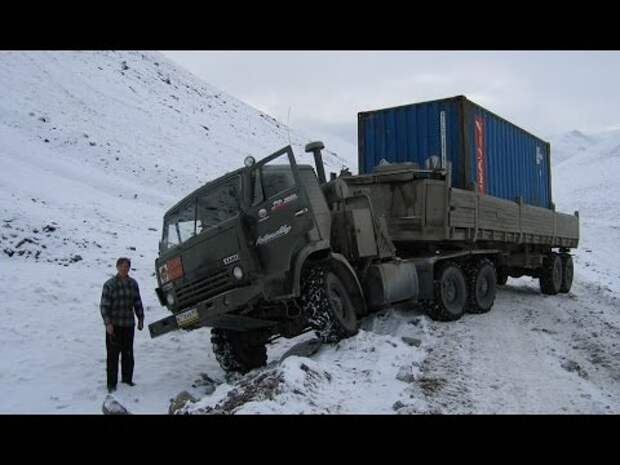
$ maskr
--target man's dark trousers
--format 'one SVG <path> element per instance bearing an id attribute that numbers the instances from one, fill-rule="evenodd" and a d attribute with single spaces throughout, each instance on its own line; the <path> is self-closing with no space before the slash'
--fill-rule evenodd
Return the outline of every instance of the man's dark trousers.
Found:
<path id="1" fill-rule="evenodd" d="M 121 367 L 122 381 L 128 384 L 132 382 L 134 363 L 133 350 L 134 326 L 126 327 L 114 326 L 114 335 L 110 336 L 106 331 L 107 367 L 107 384 L 108 388 L 112 388 L 116 387 L 118 379 L 118 374 L 119 354 L 121 357 Z"/>

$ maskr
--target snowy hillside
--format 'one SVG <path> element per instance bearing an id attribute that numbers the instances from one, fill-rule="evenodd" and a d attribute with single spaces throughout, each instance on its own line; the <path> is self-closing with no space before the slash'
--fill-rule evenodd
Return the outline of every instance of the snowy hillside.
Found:
<path id="1" fill-rule="evenodd" d="M 581 228 L 581 236 L 580 247 L 576 254 L 576 265 L 585 277 L 616 293 L 620 292 L 620 257 L 617 251 L 617 245 L 620 238 L 620 185 L 618 181 L 620 170 L 620 130 L 597 134 L 581 135 L 573 140 L 573 146 L 566 144 L 567 139 L 572 139 L 576 131 L 570 133 L 556 144 L 562 149 L 562 156 L 559 161 L 554 158 L 552 162 L 554 196 L 558 211 L 569 213 L 578 210 L 580 214 Z M 555 145 L 552 140 L 552 152 Z"/>
<path id="2" fill-rule="evenodd" d="M 288 144 L 289 132 L 286 126 L 189 74 L 157 53 L 0 53 L 0 280 L 5 284 L 0 290 L 0 413 L 100 413 L 106 395 L 104 331 L 98 307 L 102 283 L 114 272 L 114 261 L 120 254 L 132 257 L 132 274 L 140 283 L 147 324 L 168 315 L 156 300 L 153 271 L 163 212 L 177 200 L 205 182 L 239 166 L 248 153 L 260 158 Z M 613 177 L 620 169 L 620 133 L 584 134 L 574 131 L 552 141 L 554 198 L 560 212 L 580 211 L 582 240 L 576 255 L 575 285 L 568 296 L 540 296 L 537 282 L 529 278 L 513 279 L 499 292 L 493 311 L 485 315 L 467 315 L 456 323 L 434 323 L 419 308 L 393 308 L 363 319 L 359 335 L 331 346 L 316 346 L 310 333 L 293 340 L 279 339 L 268 351 L 268 366 L 243 376 L 225 376 L 211 351 L 208 329 L 172 333 L 153 340 L 146 331 L 135 334 L 136 387 L 120 386 L 114 397 L 132 413 L 167 413 L 170 399 L 185 390 L 195 398 L 182 411 L 198 413 L 524 413 L 551 412 L 620 413 L 620 319 L 616 294 L 620 290 L 619 255 L 615 243 L 620 231 L 619 189 Z M 340 141 L 323 140 L 336 153 L 324 153 L 328 172 L 347 164 L 355 172 L 356 148 Z M 307 162 L 302 145 L 321 136 L 289 131 L 296 155 Z"/>
<path id="3" fill-rule="evenodd" d="M 245 156 L 251 153 L 258 159 L 288 144 L 289 130 L 274 119 L 219 91 L 172 64 L 160 54 L 123 52 L 39 53 L 0 53 L 0 153 L 5 163 L 0 186 L 0 205 L 3 218 L 17 228 L 41 229 L 70 210 L 70 221 L 63 224 L 62 231 L 75 233 L 71 239 L 77 247 L 95 234 L 118 236 L 118 231 L 109 225 L 121 223 L 149 233 L 148 227 L 157 227 L 163 211 L 195 188 L 224 173 L 240 167 Z M 349 150 L 345 158 L 327 150 L 324 157 L 328 170 L 339 171 L 343 165 L 352 166 L 352 148 L 339 140 L 336 144 Z M 312 159 L 302 150 L 308 139 L 291 130 L 290 137 L 296 155 L 306 163 Z M 31 252 L 33 242 L 16 247 L 19 242 L 3 238 L 1 245 L 18 254 Z M 62 251 L 57 247 L 37 250 L 41 259 L 72 259 L 56 256 Z M 63 240 L 60 230 L 50 234 L 50 240 Z M 136 217 L 123 211 L 135 207 L 142 213 Z M 103 239 L 95 245 L 114 245 Z M 98 220 L 84 227 L 92 217 Z"/>

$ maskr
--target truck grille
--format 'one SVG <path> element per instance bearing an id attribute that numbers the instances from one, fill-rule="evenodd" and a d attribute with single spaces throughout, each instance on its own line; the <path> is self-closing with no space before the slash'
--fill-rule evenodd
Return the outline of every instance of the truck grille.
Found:
<path id="1" fill-rule="evenodd" d="M 221 270 L 176 289 L 176 295 L 178 304 L 180 308 L 197 303 L 217 294 L 225 291 L 233 287 L 232 278 L 227 270 Z"/>

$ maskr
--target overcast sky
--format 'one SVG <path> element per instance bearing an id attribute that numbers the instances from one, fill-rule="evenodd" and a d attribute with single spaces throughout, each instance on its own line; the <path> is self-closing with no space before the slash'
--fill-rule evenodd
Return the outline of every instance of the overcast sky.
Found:
<path id="1" fill-rule="evenodd" d="M 313 130 L 326 135 L 334 134 L 356 145 L 357 112 L 428 100 L 463 95 L 544 139 L 575 129 L 585 132 L 595 132 L 620 127 L 620 52 L 475 52 L 399 51 L 395 52 L 333 51 L 247 51 L 166 51 L 166 55 L 207 82 L 265 112 L 286 124 L 290 114 L 290 126 L 312 136 Z"/>

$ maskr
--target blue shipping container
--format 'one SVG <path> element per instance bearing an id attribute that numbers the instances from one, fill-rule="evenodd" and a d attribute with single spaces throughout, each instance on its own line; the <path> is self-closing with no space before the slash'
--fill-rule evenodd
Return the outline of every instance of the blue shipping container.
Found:
<path id="1" fill-rule="evenodd" d="M 452 183 L 454 187 L 473 190 L 506 199 L 518 201 L 520 197 L 526 204 L 552 209 L 550 158 L 550 144 L 461 96 L 450 98 L 372 111 L 358 113 L 358 165 L 360 174 L 372 172 L 382 159 L 394 163 L 411 161 L 418 163 L 421 168 L 440 165 L 451 166 Z"/>

